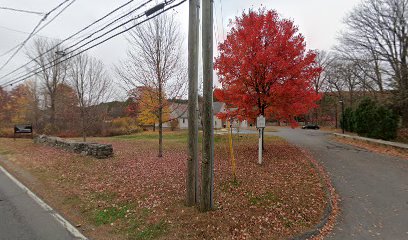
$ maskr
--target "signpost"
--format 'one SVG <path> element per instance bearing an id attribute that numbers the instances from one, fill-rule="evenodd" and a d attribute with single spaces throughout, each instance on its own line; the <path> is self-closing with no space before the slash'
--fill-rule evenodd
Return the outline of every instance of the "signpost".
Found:
<path id="1" fill-rule="evenodd" d="M 262 159 L 263 145 L 262 147 L 263 139 L 263 132 L 266 124 L 265 123 L 265 117 L 262 115 L 261 115 L 257 117 L 257 122 L 256 126 L 259 132 L 259 144 L 258 159 L 258 163 L 261 164 L 262 164 Z"/>
<path id="2" fill-rule="evenodd" d="M 32 139 L 33 137 L 33 129 L 32 124 L 19 124 L 14 126 L 14 141 L 16 137 L 16 134 L 31 134 Z"/>

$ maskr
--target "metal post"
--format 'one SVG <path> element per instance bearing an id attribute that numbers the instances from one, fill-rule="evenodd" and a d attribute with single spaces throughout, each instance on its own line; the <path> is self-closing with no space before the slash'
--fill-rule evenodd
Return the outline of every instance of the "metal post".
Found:
<path id="1" fill-rule="evenodd" d="M 345 133 L 344 124 L 345 119 L 344 116 L 344 101 L 342 100 L 338 101 L 341 103 L 342 113 L 342 119 L 341 117 L 342 121 L 341 128 L 342 128 L 342 132 L 343 134 Z"/>
<path id="2" fill-rule="evenodd" d="M 258 147 L 259 145 L 258 154 L 258 162 L 261 166 L 262 163 L 262 161 L 263 155 L 262 157 L 263 149 L 263 128 L 258 128 L 259 130 L 259 140 Z"/>
<path id="3" fill-rule="evenodd" d="M 198 175 L 199 177 L 198 170 L 198 70 L 199 26 L 199 0 L 189 0 L 189 24 L 188 47 L 188 74 L 189 80 L 188 103 L 188 151 L 189 155 L 187 161 L 187 177 L 186 181 L 187 189 L 186 203 L 188 206 L 192 206 L 198 203 Z"/>
<path id="4" fill-rule="evenodd" d="M 202 40 L 203 62 L 203 102 L 204 100 L 203 109 L 203 148 L 202 165 L 201 198 L 200 207 L 201 211 L 208 211 L 213 209 L 213 183 L 214 149 L 213 126 L 213 0 L 202 0 Z"/>

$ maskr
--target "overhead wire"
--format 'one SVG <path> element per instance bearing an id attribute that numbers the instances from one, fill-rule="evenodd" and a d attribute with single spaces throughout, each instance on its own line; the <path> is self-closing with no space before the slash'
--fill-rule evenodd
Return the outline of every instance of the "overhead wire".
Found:
<path id="1" fill-rule="evenodd" d="M 23 76 L 22 78 L 15 79 L 1 85 L 0 86 L 4 87 L 5 86 L 15 84 L 24 81 L 29 78 L 34 76 L 42 71 L 47 70 L 80 54 L 87 51 L 108 41 L 111 39 L 131 30 L 131 29 L 144 23 L 168 11 L 177 7 L 187 1 L 188 0 L 182 0 L 182 1 L 176 4 L 170 6 L 155 14 L 153 14 L 149 17 L 142 21 L 136 24 L 129 28 L 125 28 L 125 29 L 112 35 L 107 38 L 100 41 L 72 55 L 70 55 L 66 58 L 51 65 L 40 71 L 35 72 L 35 70 L 27 76 Z M 125 24 L 122 24 L 118 26 L 115 28 L 117 29 L 123 26 Z M 175 0 L 171 1 L 169 2 L 174 2 Z M 63 58 L 61 57 L 56 60 Z M 71 51 L 72 52 L 76 50 L 78 49 Z M 169 3 L 168 1 L 167 4 Z"/>
<path id="2" fill-rule="evenodd" d="M 27 35 L 31 33 L 24 31 L 15 29 L 0 25 L 0 28 L 13 32 L 19 33 Z M 42 35 L 35 34 L 38 36 L 46 38 L 49 38 L 56 39 L 54 38 Z M 15 46 L 13 49 L 14 49 L 17 47 Z M 1 58 L 1 54 L 0 56 Z"/>
<path id="3" fill-rule="evenodd" d="M 56 15 L 40 28 L 32 35 L 35 35 L 50 24 L 51 23 L 59 16 L 68 8 L 77 0 L 72 0 L 70 3 L 61 10 L 60 11 L 60 12 L 56 14 Z"/>
<path id="4" fill-rule="evenodd" d="M 37 24 L 26 39 L 20 44 L 17 46 L 19 46 L 14 52 L 6 61 L 0 68 L 0 72 L 6 65 L 8 65 L 11 61 L 18 53 L 31 38 L 40 26 L 47 18 L 47 17 L 59 8 L 69 1 L 72 1 L 70 0 L 66 0 L 62 2 L 45 14 L 45 15 Z M 55 19 L 54 17 L 52 20 Z M 74 1 L 76 0 L 71 0 Z"/>
<path id="5" fill-rule="evenodd" d="M 27 62 L 18 68 L 0 77 L 0 79 L 2 79 L 9 76 L 14 73 L 24 68 L 29 64 L 53 50 L 60 46 L 61 45 L 65 42 L 75 37 L 84 32 L 96 24 L 102 21 L 114 13 L 134 2 L 134 0 L 131 0 L 127 2 L 116 8 L 102 17 L 83 28 L 66 38 L 61 41 L 57 44 L 35 58 Z"/>
<path id="6" fill-rule="evenodd" d="M 46 13 L 36 11 L 26 10 L 13 8 L 7 7 L 0 7 L 0 9 L 5 10 L 7 10 L 17 12 L 26 13 L 39 15 L 44 16 L 45 14 Z"/>
<path id="7" fill-rule="evenodd" d="M 71 45 L 63 50 L 65 51 L 74 47 L 78 45 L 86 40 L 90 38 L 95 34 L 100 32 L 104 30 L 116 22 L 123 18 L 128 16 L 134 12 L 140 9 L 153 0 L 147 0 L 147 1 L 143 3 L 134 9 L 120 17 L 109 23 L 100 29 L 95 32 L 92 33 L 83 39 L 72 45 Z M 92 42 L 117 29 L 117 27 L 116 27 L 106 32 L 87 42 L 81 45 L 75 49 L 67 53 L 64 54 L 67 55 Z M 133 18 L 120 25 L 119 26 L 119 27 L 123 26 L 144 16 L 144 12 L 143 14 L 138 16 L 137 18 Z M 32 60 L 31 62 L 34 61 L 45 54 L 51 51 L 49 50 Z M 30 71 L 35 71 L 40 69 L 44 67 L 42 66 Z M 61 45 L 61 43 L 60 42 L 57 46 Z M 51 50 L 55 48 L 54 46 Z M 170 2 L 174 2 L 174 0 L 173 1 Z"/>

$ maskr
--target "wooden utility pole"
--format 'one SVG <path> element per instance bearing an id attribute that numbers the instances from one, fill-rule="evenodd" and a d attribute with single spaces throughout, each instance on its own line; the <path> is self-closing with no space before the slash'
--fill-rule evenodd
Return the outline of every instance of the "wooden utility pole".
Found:
<path id="1" fill-rule="evenodd" d="M 187 177 L 186 181 L 187 189 L 186 202 L 187 206 L 192 206 L 197 204 L 199 199 L 198 172 L 198 59 L 199 37 L 199 0 L 189 0 L 189 24 L 188 47 L 188 76 L 189 80 L 188 105 L 188 151 L 189 155 L 187 161 Z"/>
<path id="2" fill-rule="evenodd" d="M 213 174 L 214 160 L 213 111 L 213 0 L 202 0 L 202 33 L 203 67 L 203 143 L 202 166 L 201 192 L 200 211 L 208 211 L 213 209 L 213 196 L 214 172 Z"/>

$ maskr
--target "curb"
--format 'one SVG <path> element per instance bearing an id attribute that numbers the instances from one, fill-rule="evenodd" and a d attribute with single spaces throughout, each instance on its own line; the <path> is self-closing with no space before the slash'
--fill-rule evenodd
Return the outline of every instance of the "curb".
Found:
<path id="1" fill-rule="evenodd" d="M 323 169 L 319 168 L 319 163 L 315 161 L 311 160 L 310 162 L 317 171 L 320 177 L 324 183 L 324 189 L 328 203 L 327 204 L 322 218 L 320 222 L 316 225 L 315 225 L 313 229 L 303 233 L 300 235 L 288 239 L 291 240 L 306 240 L 319 235 L 328 222 L 331 215 L 332 215 L 333 209 L 333 197 L 330 190 L 331 184 L 326 181 L 331 179 L 327 179 L 324 175 Z"/>
<path id="2" fill-rule="evenodd" d="M 89 240 L 85 236 L 70 223 L 59 214 L 41 199 L 29 189 L 19 181 L 13 176 L 4 168 L 0 165 L 0 172 L 2 172 L 9 178 L 20 188 L 26 193 L 42 208 L 46 211 L 49 212 L 52 217 L 59 223 L 72 235 L 73 239 L 82 240 Z"/>
<path id="3" fill-rule="evenodd" d="M 333 133 L 334 136 L 337 137 L 347 138 L 355 140 L 359 140 L 361 141 L 373 143 L 400 149 L 408 151 L 408 144 L 399 143 L 395 142 L 387 141 L 378 139 L 366 138 L 367 137 L 354 136 L 345 134 Z"/>

